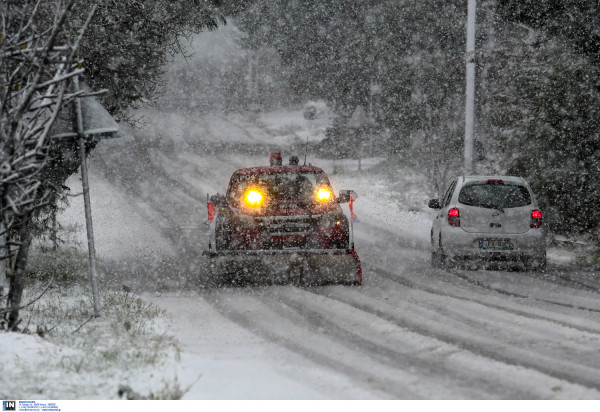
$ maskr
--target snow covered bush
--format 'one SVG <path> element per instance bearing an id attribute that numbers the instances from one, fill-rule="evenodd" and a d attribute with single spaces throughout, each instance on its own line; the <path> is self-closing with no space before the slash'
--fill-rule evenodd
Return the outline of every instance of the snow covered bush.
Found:
<path id="1" fill-rule="evenodd" d="M 21 399 L 47 397 L 65 399 L 104 399 L 117 398 L 119 386 L 128 384 L 156 398 L 174 398 L 181 395 L 182 391 L 177 382 L 153 382 L 152 376 L 155 369 L 166 362 L 177 361 L 180 350 L 176 340 L 169 334 L 164 312 L 133 294 L 121 291 L 104 291 L 101 295 L 103 305 L 103 318 L 94 318 L 90 291 L 79 286 L 67 286 L 59 283 L 23 312 L 25 331 L 39 336 L 44 341 L 36 341 L 36 349 L 24 350 L 23 357 L 3 353 L 4 368 L 20 371 L 15 375 L 3 374 L 0 378 L 0 390 L 6 398 L 9 394 Z M 24 299 L 27 301 L 39 295 L 44 284 L 38 283 L 27 288 Z M 32 337 L 15 338 L 33 344 Z"/>
<path id="2" fill-rule="evenodd" d="M 549 217 L 548 222 L 554 230 L 564 233 L 590 232 L 598 227 L 600 213 L 597 206 L 600 201 L 600 167 L 597 161 L 600 151 L 600 68 L 593 65 L 588 58 L 568 51 L 563 42 L 535 37 L 512 45 L 504 60 L 490 66 L 491 85 L 490 106 L 490 117 L 492 129 L 490 144 L 500 156 L 504 169 L 509 173 L 527 178 Z"/>

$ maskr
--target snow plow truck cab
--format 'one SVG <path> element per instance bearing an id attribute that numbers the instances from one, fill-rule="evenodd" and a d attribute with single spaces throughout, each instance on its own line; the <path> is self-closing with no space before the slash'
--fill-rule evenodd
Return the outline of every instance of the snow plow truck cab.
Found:
<path id="1" fill-rule="evenodd" d="M 240 169 L 234 172 L 225 195 L 217 194 L 210 197 L 209 208 L 213 204 L 217 211 L 214 228 L 214 243 L 209 241 L 209 249 L 203 253 L 209 257 L 210 275 L 218 281 L 232 283 L 264 283 L 273 284 L 294 283 L 304 285 L 339 284 L 362 285 L 362 271 L 360 261 L 351 240 L 351 226 L 340 205 L 351 200 L 354 192 L 343 189 L 336 198 L 327 176 L 323 170 L 311 165 L 300 165 L 297 156 L 291 157 L 288 165 L 282 165 L 281 153 L 271 153 L 270 166 L 264 166 Z"/>

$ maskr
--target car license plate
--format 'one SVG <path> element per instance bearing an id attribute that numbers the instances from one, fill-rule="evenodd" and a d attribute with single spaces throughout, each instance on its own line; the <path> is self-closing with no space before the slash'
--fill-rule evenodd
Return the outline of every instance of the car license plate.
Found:
<path id="1" fill-rule="evenodd" d="M 480 249 L 504 250 L 512 250 L 514 247 L 512 241 L 505 239 L 479 239 L 479 245 Z"/>

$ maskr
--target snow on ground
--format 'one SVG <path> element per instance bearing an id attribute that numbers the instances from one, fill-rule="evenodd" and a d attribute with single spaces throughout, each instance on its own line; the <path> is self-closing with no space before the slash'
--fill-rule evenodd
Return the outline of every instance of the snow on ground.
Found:
<path id="1" fill-rule="evenodd" d="M 92 201 L 92 220 L 94 224 L 94 234 L 97 256 L 100 258 L 121 259 L 132 256 L 173 255 L 172 245 L 162 237 L 153 221 L 139 211 L 146 209 L 135 198 L 127 197 L 121 190 L 110 185 L 102 175 L 92 172 L 90 176 L 90 194 Z M 83 196 L 70 197 L 69 206 L 59 214 L 58 220 L 62 225 L 75 228 L 75 240 L 81 245 L 87 246 L 87 238 L 85 226 L 85 216 Z M 78 175 L 74 175 L 66 182 L 73 194 L 82 193 L 81 180 Z"/>
<path id="2" fill-rule="evenodd" d="M 176 143 L 180 143 L 188 141 L 201 141 L 205 143 L 220 143 L 267 144 L 275 147 L 292 143 L 317 142 L 325 138 L 325 130 L 331 123 L 332 117 L 328 109 L 322 108 L 319 112 L 319 116 L 313 120 L 308 120 L 303 117 L 303 108 L 297 110 L 281 110 L 262 114 L 253 122 L 248 122 L 248 116 L 233 113 L 229 114 L 211 113 L 206 114 L 178 113 L 166 113 L 159 110 L 151 110 L 145 116 L 147 124 L 146 128 L 159 136 L 164 136 Z M 314 102 L 320 107 L 324 103 Z"/>
<path id="3" fill-rule="evenodd" d="M 121 386 L 127 385 L 141 389 L 141 397 L 167 398 L 177 392 L 177 383 L 172 376 L 166 377 L 160 373 L 160 365 L 177 356 L 177 343 L 167 332 L 168 324 L 160 311 L 130 293 L 101 290 L 101 318 L 91 319 L 92 305 L 88 288 L 84 286 L 66 287 L 51 288 L 39 301 L 21 311 L 24 322 L 19 326 L 30 334 L 6 333 L 0 335 L 0 362 L 4 373 L 0 374 L 0 396 L 4 399 L 119 399 L 118 391 Z M 24 301 L 28 302 L 41 292 L 30 284 L 25 293 Z"/>
<path id="4" fill-rule="evenodd" d="M 2 357 L 2 364 L 6 366 L 13 362 L 18 364 L 14 366 L 29 366 L 44 362 L 45 359 L 60 356 L 60 352 L 71 352 L 70 350 L 59 347 L 37 335 L 32 335 L 11 333 L 3 335 L 0 341 L 0 353 Z M 5 393 L 1 396 L 5 399 L 10 397 L 8 393 Z"/>
<path id="5" fill-rule="evenodd" d="M 188 295 L 157 298 L 154 294 L 146 294 L 145 299 L 172 313 L 185 312 L 175 317 L 169 329 L 181 342 L 181 361 L 171 361 L 146 382 L 132 380 L 133 389 L 143 394 L 167 381 L 177 379 L 183 387 L 191 386 L 185 397 L 191 399 L 248 398 L 318 399 L 329 398 L 372 398 L 387 397 L 381 392 L 358 388 L 345 375 L 308 365 L 301 356 L 258 337 L 215 312 L 212 306 L 193 292 Z M 160 211 L 148 206 L 143 197 L 134 196 L 108 179 L 101 158 L 112 149 L 134 144 L 134 139 L 126 134 L 120 141 L 103 141 L 92 159 L 90 169 L 90 183 L 97 255 L 101 259 L 115 260 L 173 255 L 173 244 L 161 229 L 164 219 Z M 307 134 L 322 133 L 327 120 L 306 121 L 303 116 L 303 107 L 293 111 L 262 114 L 255 124 L 238 116 L 228 117 L 213 115 L 192 119 L 184 115 L 152 114 L 153 123 L 147 126 L 153 135 L 168 136 L 169 141 L 184 147 L 187 143 L 201 139 L 248 144 L 258 142 L 269 145 L 288 145 Z M 352 171 L 358 164 L 356 160 L 337 161 L 313 160 L 329 172 L 335 190 L 350 188 L 361 194 L 355 210 L 360 217 L 382 227 L 394 226 L 404 234 L 426 225 L 427 216 L 423 213 L 406 211 L 393 200 L 394 195 L 380 177 L 369 174 L 357 175 Z M 268 154 L 250 157 L 241 155 L 198 156 L 190 151 L 180 150 L 177 154 L 180 163 L 172 164 L 167 157 L 162 160 L 164 171 L 199 193 L 222 191 L 226 188 L 229 175 L 234 169 L 268 162 Z M 71 198 L 69 207 L 58 217 L 62 225 L 73 228 L 80 245 L 85 251 L 86 242 L 82 196 Z M 30 357 L 38 361 L 57 348 L 46 340 L 25 336 L 19 339 L 33 339 L 41 347 L 47 347 L 44 355 Z M 79 192 L 80 178 L 73 175 L 68 184 L 73 192 Z M 369 169 L 382 159 L 363 159 L 362 168 Z M 205 204 L 199 201 L 200 217 L 205 216 Z M 150 183 L 143 191 L 150 193 L 155 192 Z M 114 391 L 104 395 L 109 398 L 115 397 Z M 12 362 L 7 350 L 5 362 Z M 35 353 L 26 345 L 26 353 Z M 187 307 L 193 308 L 186 317 Z M 206 315 L 198 320 L 197 313 Z"/>
<path id="6" fill-rule="evenodd" d="M 306 364 L 303 358 L 245 330 L 221 315 L 203 298 L 194 293 L 178 293 L 165 296 L 145 295 L 145 299 L 177 315 L 174 319 L 172 327 L 180 342 L 182 351 L 181 361 L 167 365 L 163 369 L 166 375 L 177 376 L 180 382 L 189 382 L 191 386 L 183 399 L 328 399 L 332 398 L 349 399 L 374 398 L 375 394 L 360 388 L 356 388 L 349 379 Z M 252 311 L 253 307 L 247 307 L 248 312 Z M 200 319 L 198 313 L 203 314 Z"/>
<path id="7" fill-rule="evenodd" d="M 427 198 L 424 188 L 426 184 L 423 176 L 412 174 L 407 170 L 403 172 L 404 180 L 395 182 L 385 180 L 385 176 L 367 171 L 363 173 L 357 172 L 357 160 L 345 161 L 343 172 L 339 174 L 331 174 L 330 170 L 335 170 L 333 166 L 327 167 L 329 162 L 322 162 L 323 166 L 333 182 L 334 190 L 351 189 L 357 192 L 359 196 L 354 205 L 354 210 L 358 218 L 356 228 L 360 229 L 362 222 L 381 229 L 392 230 L 399 236 L 410 239 L 414 248 L 424 249 L 430 244 L 429 235 L 432 219 L 432 213 L 426 208 Z M 349 213 L 348 207 L 344 205 L 344 209 Z M 362 164 L 369 164 L 368 160 Z M 341 162 L 337 162 L 339 167 Z"/>
<path id="8" fill-rule="evenodd" d="M 168 332 L 177 338 L 181 352 L 171 349 L 150 374 L 134 374 L 126 380 L 137 393 L 146 394 L 169 382 L 177 382 L 187 399 L 476 398 L 598 398 L 596 359 L 588 366 L 582 359 L 600 348 L 600 324 L 593 319 L 599 308 L 593 281 L 579 276 L 575 287 L 565 280 L 565 273 L 538 275 L 490 271 L 438 271 L 430 269 L 428 253 L 432 212 L 428 210 L 425 178 L 401 165 L 386 164 L 384 159 L 362 159 L 360 171 L 357 160 L 328 160 L 309 157 L 308 161 L 325 169 L 336 191 L 353 188 L 360 195 L 354 206 L 359 220 L 355 223 L 356 242 L 365 273 L 365 284 L 362 288 L 330 287 L 305 290 L 289 287 L 206 290 L 184 288 L 143 294 L 144 299 L 167 311 Z M 260 154 L 250 150 L 257 144 L 268 151 L 281 146 L 285 158 L 293 154 L 286 147 L 306 136 L 320 135 L 327 122 L 312 124 L 303 118 L 303 107 L 254 116 L 210 114 L 194 116 L 152 113 L 145 131 L 114 141 L 102 142 L 91 162 L 91 185 L 98 254 L 101 259 L 136 259 L 142 267 L 146 259 L 167 256 L 183 262 L 206 246 L 205 194 L 225 191 L 230 174 L 237 168 L 268 163 L 268 153 Z M 18 338 L 26 342 L 19 354 L 36 362 L 60 349 L 49 340 L 13 335 L 6 345 L 14 350 Z M 63 226 L 78 224 L 80 239 L 84 240 L 82 200 L 77 197 L 60 217 Z M 114 384 L 102 386 L 94 397 L 114 398 Z M 231 145 L 223 152 L 213 152 L 198 141 Z M 2 359 L 8 367 L 19 362 L 7 350 Z M 202 271 L 202 261 L 190 266 L 192 275 Z M 147 139 L 147 152 L 138 150 L 140 139 Z M 79 182 L 75 177 L 70 184 L 75 193 Z M 107 366 L 107 374 L 119 364 Z M 42 397 L 53 398 L 47 391 Z"/>

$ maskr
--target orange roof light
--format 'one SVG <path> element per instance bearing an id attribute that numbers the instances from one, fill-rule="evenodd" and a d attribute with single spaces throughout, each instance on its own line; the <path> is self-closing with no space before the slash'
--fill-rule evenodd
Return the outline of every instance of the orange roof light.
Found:
<path id="1" fill-rule="evenodd" d="M 278 165 L 282 165 L 282 156 L 280 152 L 271 152 L 270 155 L 269 161 L 271 166 Z"/>

